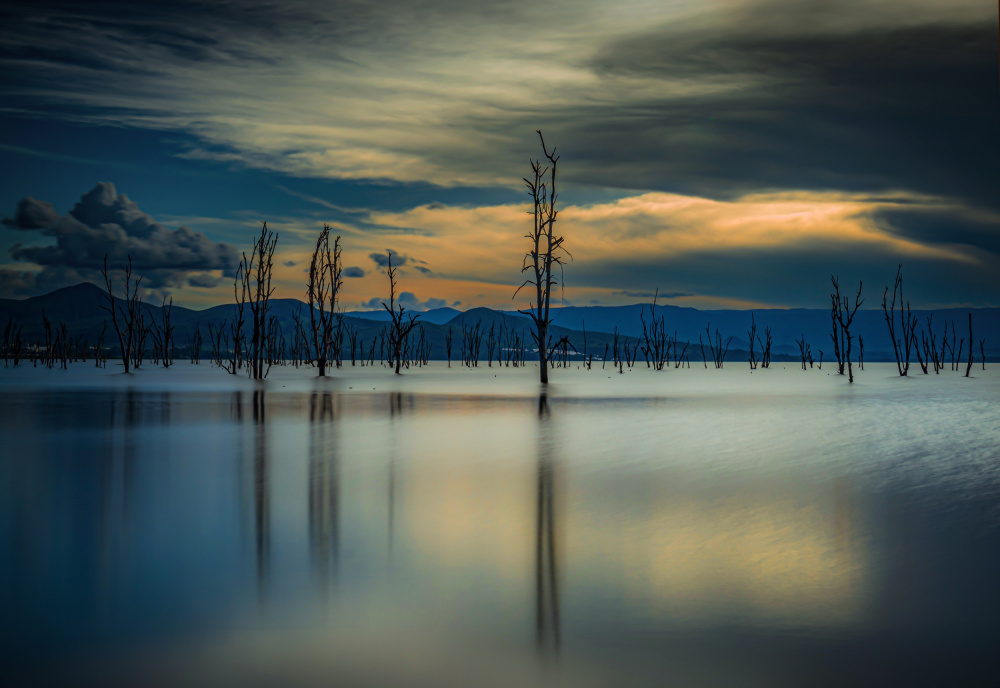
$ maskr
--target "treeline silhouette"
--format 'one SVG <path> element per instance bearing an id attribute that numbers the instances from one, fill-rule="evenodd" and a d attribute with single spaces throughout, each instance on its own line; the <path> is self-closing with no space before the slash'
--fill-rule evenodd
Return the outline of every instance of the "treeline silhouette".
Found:
<path id="1" fill-rule="evenodd" d="M 255 379 L 266 378 L 272 366 L 314 367 L 321 378 L 330 367 L 381 365 L 398 373 L 436 358 L 470 367 L 522 367 L 536 359 L 540 382 L 547 385 L 550 370 L 575 364 L 592 371 L 595 357 L 621 374 L 642 362 L 653 371 L 690 366 L 691 338 L 680 339 L 676 328 L 671 332 L 662 312 L 657 312 L 658 288 L 647 308 L 640 309 L 641 334 L 587 332 L 585 320 L 581 332 L 553 325 L 552 291 L 561 284 L 564 265 L 573 259 L 554 227 L 558 217 L 556 182 L 559 157 L 537 130 L 545 162 L 530 159 L 531 176 L 523 179 L 532 203 L 532 221 L 521 269 L 528 277 L 514 292 L 514 297 L 526 287 L 533 292 L 528 308 L 518 311 L 524 318 L 481 309 L 465 312 L 445 326 L 424 323 L 419 313 L 408 312 L 399 298 L 399 272 L 388 249 L 385 262 L 389 298 L 381 303 L 389 321 L 380 322 L 348 317 L 339 301 L 342 283 L 341 236 L 331 237 L 330 225 L 323 225 L 311 257 L 305 303 L 272 300 L 273 258 L 279 236 L 264 222 L 248 253 L 243 251 L 233 284 L 234 303 L 228 318 L 205 320 L 207 343 L 199 320 L 188 329 L 187 344 L 179 351 L 195 365 L 207 354 L 211 363 L 233 375 L 244 374 Z M 42 309 L 42 336 L 30 343 L 24 335 L 24 323 L 10 315 L 3 331 L 2 351 L 5 367 L 28 361 L 34 366 L 67 368 L 70 362 L 92 360 L 97 367 L 105 367 L 110 356 L 118 357 L 126 374 L 147 362 L 169 368 L 178 352 L 172 299 L 163 298 L 157 316 L 141 297 L 141 276 L 134 274 L 131 257 L 114 280 L 104 259 L 105 303 L 100 307 L 108 316 L 118 347 L 112 344 L 106 317 L 92 344 L 84 334 L 72 334 L 62 319 L 53 324 Z M 954 320 L 943 322 L 943 331 L 935 330 L 932 313 L 922 325 L 905 298 L 901 264 L 893 282 L 891 299 L 886 285 L 881 306 L 898 375 L 909 375 L 912 354 L 923 373 L 959 370 L 963 356 L 968 378 L 975 362 L 972 312 L 968 312 L 968 334 L 956 343 L 957 329 Z M 723 369 L 729 356 L 745 358 L 751 370 L 768 369 L 773 361 L 794 360 L 793 356 L 775 351 L 772 325 L 765 323 L 759 335 L 755 313 L 751 311 L 746 350 L 732 349 L 733 335 L 725 336 L 707 320 L 697 343 L 704 368 Z M 854 324 L 863 302 L 861 282 L 853 298 L 841 295 L 839 277 L 830 275 L 830 338 L 837 374 L 855 382 L 854 364 L 864 371 L 865 343 Z M 818 363 L 803 331 L 795 341 L 801 370 L 822 369 L 825 351 L 818 348 Z M 979 363 L 986 369 L 985 337 L 978 339 Z M 278 316 L 281 305 L 287 317 Z"/>

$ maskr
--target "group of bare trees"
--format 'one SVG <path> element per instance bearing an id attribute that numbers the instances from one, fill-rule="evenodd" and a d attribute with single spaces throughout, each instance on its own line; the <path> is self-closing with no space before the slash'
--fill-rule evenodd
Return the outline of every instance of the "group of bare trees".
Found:
<path id="1" fill-rule="evenodd" d="M 884 317 L 893 348 L 898 374 L 906 377 L 910 371 L 911 353 L 915 354 L 923 375 L 928 373 L 929 366 L 937 375 L 948 364 L 952 371 L 960 371 L 962 352 L 967 351 L 964 376 L 969 378 L 974 362 L 972 313 L 968 313 L 968 341 L 963 336 L 956 345 L 956 324 L 951 320 L 951 337 L 949 341 L 949 322 L 945 320 L 939 348 L 938 335 L 933 326 L 933 313 L 927 316 L 925 328 L 919 330 L 919 342 L 918 337 L 919 322 L 916 315 L 912 314 L 909 303 L 903 296 L 902 264 L 897 270 L 893 286 L 892 299 L 888 297 L 888 285 L 885 289 L 882 302 Z M 981 367 L 985 370 L 985 339 L 979 339 Z M 897 311 L 897 297 L 899 302 Z"/>
<path id="2" fill-rule="evenodd" d="M 428 363 L 432 345 L 417 314 L 409 313 L 397 297 L 398 273 L 391 250 L 387 253 L 388 302 L 381 302 L 390 319 L 366 344 L 339 305 L 342 277 L 341 242 L 326 223 L 317 238 L 310 264 L 306 293 L 308 321 L 299 309 L 293 315 L 293 330 L 289 344 L 271 308 L 273 261 L 278 235 L 263 222 L 249 255 L 244 251 L 234 278 L 234 316 L 220 325 L 208 323 L 208 341 L 214 362 L 233 374 L 244 371 L 253 379 L 264 379 L 273 364 L 315 364 L 319 377 L 325 376 L 331 363 L 340 369 L 349 347 L 350 364 L 374 365 L 377 344 L 379 361 L 399 374 L 403 368 Z M 523 180 L 531 200 L 532 222 L 521 271 L 529 276 L 515 291 L 514 297 L 525 287 L 534 287 L 528 309 L 518 312 L 529 317 L 541 384 L 548 384 L 550 367 L 569 365 L 571 350 L 588 370 L 593 362 L 584 325 L 582 353 L 567 336 L 553 337 L 551 303 L 553 289 L 562 284 L 562 269 L 570 255 L 555 228 L 558 217 L 557 173 L 559 156 L 547 147 L 541 131 L 537 131 L 544 159 L 530 159 L 531 175 Z M 102 307 L 110 316 L 125 373 L 141 365 L 146 355 L 146 339 L 152 337 L 152 360 L 168 368 L 173 363 L 175 346 L 171 299 L 164 298 L 157 319 L 141 300 L 142 277 L 134 276 L 131 258 L 122 266 L 118 297 L 105 257 L 103 270 L 108 302 Z M 882 307 L 899 376 L 907 376 L 914 353 L 923 372 L 939 373 L 950 360 L 951 370 L 958 370 L 964 353 L 966 377 L 974 364 L 972 317 L 969 313 L 967 348 L 965 336 L 956 344 L 956 324 L 946 322 L 940 340 L 929 315 L 923 329 L 905 297 L 901 264 L 890 291 L 886 285 Z M 640 310 L 641 336 L 633 339 L 615 330 L 605 343 L 602 367 L 610 360 L 620 373 L 633 366 L 640 350 L 648 367 L 660 372 L 672 362 L 675 368 L 690 362 L 686 356 L 690 340 L 680 348 L 676 330 L 669 335 L 663 315 L 657 313 L 658 289 L 647 309 Z M 529 348 L 523 329 L 509 327 L 503 318 L 484 331 L 481 323 L 462 323 L 461 362 L 468 367 L 478 367 L 485 338 L 487 365 L 524 366 Z M 863 303 L 861 282 L 853 299 L 840 294 L 839 277 L 831 275 L 831 339 L 838 373 L 854 383 L 854 320 Z M 75 349 L 64 322 L 53 327 L 43 313 L 45 344 L 36 346 L 36 362 L 65 368 Z M 751 371 L 771 366 L 773 337 L 770 325 L 764 327 L 763 338 L 751 311 L 748 360 Z M 710 353 L 715 368 L 722 369 L 732 341 L 707 325 L 698 342 L 706 369 Z M 17 365 L 26 352 L 21 327 L 11 317 L 3 331 L 3 360 Z M 803 335 L 797 341 L 802 369 L 813 366 L 812 348 Z M 200 327 L 190 341 L 191 362 L 199 362 L 203 343 Z M 106 359 L 105 324 L 93 352 L 97 366 Z M 444 338 L 449 368 L 452 360 L 454 335 L 450 326 Z M 864 368 L 864 340 L 858 335 L 858 364 Z M 985 340 L 979 339 L 980 359 L 985 369 Z M 88 347 L 77 342 L 76 351 L 86 351 Z"/>

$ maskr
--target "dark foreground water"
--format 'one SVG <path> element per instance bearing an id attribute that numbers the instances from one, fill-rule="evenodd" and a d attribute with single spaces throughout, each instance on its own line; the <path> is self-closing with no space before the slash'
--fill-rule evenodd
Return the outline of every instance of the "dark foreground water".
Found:
<path id="1" fill-rule="evenodd" d="M 1000 667 L 1000 493 L 995 406 L 972 400 L 863 398 L 539 399 L 343 393 L 161 393 L 121 390 L 6 392 L 0 398 L 0 654 L 6 678 L 23 685 L 657 685 L 809 686 L 840 685 L 995 685 Z"/>

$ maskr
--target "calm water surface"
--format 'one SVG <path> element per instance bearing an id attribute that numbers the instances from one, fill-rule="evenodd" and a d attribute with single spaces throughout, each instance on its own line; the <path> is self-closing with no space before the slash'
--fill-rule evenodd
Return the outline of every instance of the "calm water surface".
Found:
<path id="1" fill-rule="evenodd" d="M 18 683 L 316 685 L 991 685 L 998 668 L 1000 585 L 1000 475 L 995 407 L 972 401 L 809 398 L 577 399 L 361 393 L 202 393 L 82 390 L 5 393 L 0 398 L 0 608 L 1 658 Z"/>

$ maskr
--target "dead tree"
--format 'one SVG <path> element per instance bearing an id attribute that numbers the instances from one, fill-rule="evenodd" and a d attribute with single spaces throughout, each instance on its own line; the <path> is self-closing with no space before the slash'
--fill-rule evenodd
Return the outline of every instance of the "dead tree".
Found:
<path id="1" fill-rule="evenodd" d="M 981 359 L 982 369 L 985 370 L 985 365 L 986 359 L 985 355 L 984 348 L 985 339 L 980 339 L 979 344 L 981 352 Z"/>
<path id="2" fill-rule="evenodd" d="M 492 323 L 486 335 L 487 347 L 487 355 L 488 367 L 492 367 L 492 363 L 497 341 L 495 330 L 495 323 Z"/>
<path id="3" fill-rule="evenodd" d="M 956 329 L 954 321 L 952 321 L 952 338 L 950 346 L 951 368 L 952 371 L 957 370 L 956 357 L 957 352 L 955 344 L 956 333 Z M 961 351 L 961 346 L 959 346 L 958 351 Z"/>
<path id="4" fill-rule="evenodd" d="M 653 302 L 648 306 L 650 311 L 650 322 L 647 323 L 643 314 L 643 310 L 640 310 L 640 318 L 642 326 L 642 342 L 641 349 L 646 359 L 647 366 L 661 372 L 668 359 L 669 353 L 669 337 L 666 332 L 663 316 L 657 318 L 655 309 L 658 296 L 658 287 L 654 294 Z"/>
<path id="5" fill-rule="evenodd" d="M 341 248 L 339 243 L 340 237 L 336 236 L 332 248 L 329 241 L 331 227 L 325 224 L 317 240 L 310 264 L 307 296 L 312 334 L 312 345 L 319 376 L 325 376 L 328 359 L 334 336 L 336 308 L 341 284 Z"/>
<path id="6" fill-rule="evenodd" d="M 390 300 L 389 305 L 382 301 L 382 305 L 391 316 L 391 327 L 389 334 L 390 353 L 394 362 L 395 373 L 400 375 L 404 345 L 410 333 L 417 324 L 416 320 L 418 316 L 409 314 L 404 321 L 405 308 L 400 304 L 395 303 L 396 285 L 396 270 L 391 263 L 392 252 L 387 250 L 388 264 L 387 273 L 390 283 Z"/>
<path id="7" fill-rule="evenodd" d="M 251 315 L 251 335 L 248 359 L 248 375 L 254 379 L 265 379 L 270 368 L 266 354 L 270 344 L 269 317 L 269 301 L 274 289 L 271 285 L 273 265 L 273 256 L 277 240 L 277 234 L 268 230 L 266 222 L 262 222 L 261 234 L 255 239 L 250 257 L 243 253 L 243 262 L 245 266 L 243 273 L 243 289 L 250 307 Z"/>
<path id="8" fill-rule="evenodd" d="M 453 334 L 452 329 L 450 326 L 445 336 L 446 351 L 448 368 L 452 367 L 451 366 L 451 358 L 452 352 Z"/>
<path id="9" fill-rule="evenodd" d="M 765 337 L 763 342 L 758 335 L 757 340 L 761 350 L 760 368 L 769 368 L 771 360 L 771 350 L 773 339 L 771 328 L 770 326 L 765 326 Z"/>
<path id="10" fill-rule="evenodd" d="M 548 372 L 547 345 L 549 338 L 551 292 L 558 282 L 553 273 L 555 265 L 562 269 L 563 261 L 560 251 L 569 255 L 563 247 L 564 237 L 555 235 L 554 228 L 558 213 L 556 185 L 558 157 L 555 148 L 549 153 L 539 129 L 539 135 L 543 153 L 550 165 L 543 168 L 539 160 L 530 160 L 533 176 L 524 180 L 533 204 L 533 225 L 526 237 L 531 243 L 531 247 L 523 259 L 521 272 L 530 271 L 531 276 L 519 287 L 514 296 L 524 287 L 530 285 L 535 287 L 535 299 L 527 311 L 518 312 L 530 316 L 535 326 L 532 336 L 538 349 L 540 380 L 542 384 L 548 384 Z"/>
<path id="11" fill-rule="evenodd" d="M 864 370 L 864 347 L 863 338 L 860 334 L 858 338 L 859 342 L 859 365 L 861 370 Z M 923 371 L 926 373 L 926 366 Z"/>
<path id="12" fill-rule="evenodd" d="M 107 254 L 105 254 L 102 272 L 108 293 L 108 304 L 101 308 L 110 313 L 120 346 L 122 359 L 125 373 L 129 372 L 133 357 L 133 352 L 137 337 L 137 328 L 140 324 L 141 314 L 141 302 L 139 294 L 139 289 L 142 277 L 132 279 L 132 263 L 129 255 L 127 266 L 121 266 L 124 273 L 123 283 L 124 291 L 124 306 L 116 303 L 111 281 L 107 268 Z"/>
<path id="13" fill-rule="evenodd" d="M 716 331 L 714 344 L 710 328 L 710 322 L 706 326 L 706 334 L 712 355 L 715 368 L 720 369 L 724 367 L 724 360 L 729 348 L 732 339 L 731 335 L 726 342 L 725 347 L 723 349 L 721 335 L 717 327 Z M 702 346 L 703 357 L 704 359 L 704 351 Z"/>
<path id="14" fill-rule="evenodd" d="M 748 334 L 749 348 L 749 365 L 751 370 L 757 369 L 758 361 L 755 353 L 756 327 L 754 315 L 751 310 L 751 326 L 747 333 Z"/>
<path id="15" fill-rule="evenodd" d="M 798 340 L 795 340 L 797 345 L 799 346 L 800 354 L 801 367 L 803 371 L 807 370 L 807 363 L 811 355 L 811 346 L 806 343 L 803 333 Z M 821 363 L 822 361 L 822 350 L 821 353 Z"/>
<path id="16" fill-rule="evenodd" d="M 203 339 L 200 329 L 200 325 L 196 325 L 196 328 L 191 340 L 190 347 L 190 362 L 193 364 L 200 364 L 200 358 Z"/>
<path id="17" fill-rule="evenodd" d="M 839 287 L 839 278 L 831 274 L 831 283 L 835 292 L 830 296 L 833 302 L 835 322 L 840 335 L 841 343 L 846 344 L 846 348 L 842 351 L 841 374 L 844 360 L 848 368 L 849 383 L 853 383 L 853 371 L 851 358 L 852 342 L 853 337 L 850 331 L 850 327 L 859 308 L 864 301 L 861 297 L 862 285 L 859 281 L 859 288 L 855 296 L 853 309 L 850 305 L 848 298 L 840 296 Z"/>
<path id="18" fill-rule="evenodd" d="M 968 315 L 969 329 L 969 341 L 967 365 L 964 377 L 969 377 L 971 369 L 973 365 L 973 342 L 972 319 L 971 311 Z"/>
<path id="19" fill-rule="evenodd" d="M 146 340 L 152 328 L 152 318 L 147 325 L 144 313 L 141 300 L 138 305 L 137 316 L 136 335 L 133 350 L 133 367 L 137 369 L 141 366 L 145 357 L 146 349 Z"/>
<path id="20" fill-rule="evenodd" d="M 11 315 L 4 331 L 4 351 L 5 367 L 7 367 L 7 359 L 11 359 L 13 366 L 19 365 L 20 360 L 22 353 L 22 337 L 23 325 L 16 323 Z"/>
<path id="21" fill-rule="evenodd" d="M 172 296 L 168 304 L 164 295 L 161 307 L 161 322 L 157 324 L 151 312 L 147 309 L 152 325 L 152 334 L 157 357 L 161 362 L 164 368 L 168 368 L 172 364 L 173 342 L 173 331 L 175 326 L 171 324 Z"/>
<path id="22" fill-rule="evenodd" d="M 228 363 L 225 367 L 234 376 L 243 364 L 245 348 L 245 333 L 244 329 L 245 315 L 245 308 L 248 297 L 248 282 L 245 255 L 241 260 L 234 279 L 234 296 L 236 307 L 235 317 L 230 326 L 230 331 L 225 349 L 228 350 L 228 340 L 231 336 L 232 344 L 232 353 Z"/>
<path id="23" fill-rule="evenodd" d="M 102 324 L 102 329 L 100 330 L 95 348 L 95 366 L 99 368 L 102 367 L 103 350 L 105 337 L 108 325 L 105 319 Z"/>
<path id="24" fill-rule="evenodd" d="M 842 331 L 838 326 L 838 320 L 839 298 L 835 298 L 831 293 L 831 332 L 830 337 L 833 343 L 834 353 L 838 366 L 838 374 L 843 376 L 845 368 L 843 335 Z"/>
<path id="25" fill-rule="evenodd" d="M 888 286 L 886 286 L 883 296 L 882 305 L 897 365 L 898 375 L 903 376 L 908 376 L 911 349 L 916 340 L 915 329 L 917 317 L 911 314 L 909 302 L 904 300 L 903 289 L 903 281 L 900 263 L 894 283 L 892 300 L 888 302 Z M 902 337 L 897 337 L 896 320 L 896 308 L 897 294 L 899 301 L 899 330 Z"/>

